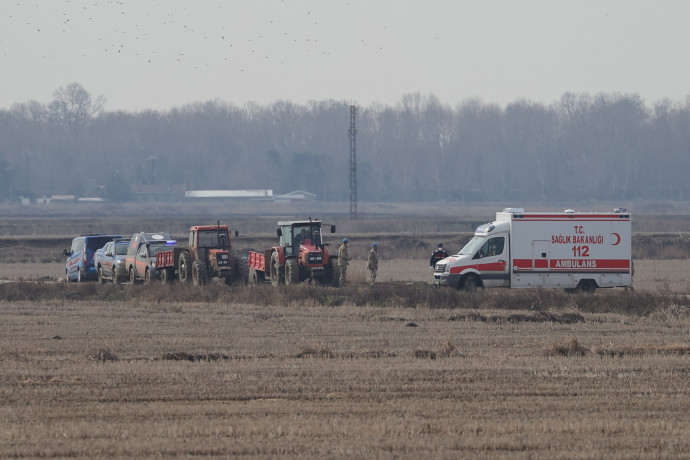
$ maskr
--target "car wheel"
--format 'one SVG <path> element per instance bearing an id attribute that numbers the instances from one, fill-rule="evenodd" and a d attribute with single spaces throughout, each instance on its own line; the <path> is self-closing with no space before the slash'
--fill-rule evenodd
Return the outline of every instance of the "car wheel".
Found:
<path id="1" fill-rule="evenodd" d="M 80 269 L 79 271 L 78 269 L 77 274 L 77 282 L 80 283 L 84 282 L 84 278 Z"/>
<path id="2" fill-rule="evenodd" d="M 145 272 L 144 279 L 144 283 L 147 284 L 151 284 L 152 280 L 151 270 L 147 268 Z"/>
<path id="3" fill-rule="evenodd" d="M 135 273 L 133 268 L 132 266 L 129 270 L 129 276 L 130 284 L 132 285 L 136 284 L 136 278 Z"/>
<path id="4" fill-rule="evenodd" d="M 112 277 L 113 284 L 119 284 L 120 280 L 118 276 L 118 273 L 116 268 L 113 268 L 113 272 Z"/>

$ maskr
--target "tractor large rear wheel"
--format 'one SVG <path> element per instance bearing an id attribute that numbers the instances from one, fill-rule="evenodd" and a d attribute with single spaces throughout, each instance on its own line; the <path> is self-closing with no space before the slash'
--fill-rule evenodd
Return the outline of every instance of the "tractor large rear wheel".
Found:
<path id="1" fill-rule="evenodd" d="M 187 252 L 183 252 L 179 258 L 179 278 L 182 283 L 188 283 L 192 281 L 192 263 L 190 254 Z"/>
<path id="2" fill-rule="evenodd" d="M 273 252 L 271 257 L 270 266 L 271 283 L 275 286 L 285 283 L 285 277 L 284 266 L 280 265 L 278 254 L 277 252 Z"/>
<path id="3" fill-rule="evenodd" d="M 287 259 L 285 265 L 285 281 L 287 285 L 294 285 L 300 283 L 299 262 L 295 259 Z"/>

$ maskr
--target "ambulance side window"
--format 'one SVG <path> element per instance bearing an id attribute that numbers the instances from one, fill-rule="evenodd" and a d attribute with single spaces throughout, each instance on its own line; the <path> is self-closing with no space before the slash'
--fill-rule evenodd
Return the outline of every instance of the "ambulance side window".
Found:
<path id="1" fill-rule="evenodd" d="M 504 237 L 498 237 L 490 240 L 489 243 L 490 244 L 489 251 L 489 256 L 497 256 L 502 254 L 504 249 Z"/>
<path id="2" fill-rule="evenodd" d="M 481 258 L 502 255 L 504 248 L 504 237 L 497 237 L 488 240 L 481 248 L 474 258 Z"/>

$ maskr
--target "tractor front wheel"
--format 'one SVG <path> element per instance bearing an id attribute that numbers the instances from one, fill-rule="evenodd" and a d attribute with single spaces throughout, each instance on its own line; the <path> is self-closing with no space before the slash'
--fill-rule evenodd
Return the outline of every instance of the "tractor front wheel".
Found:
<path id="1" fill-rule="evenodd" d="M 325 269 L 325 278 L 324 282 L 329 285 L 336 287 L 339 286 L 340 280 L 340 268 L 338 264 L 338 259 L 335 257 L 330 257 Z"/>
<path id="2" fill-rule="evenodd" d="M 237 258 L 233 252 L 233 260 L 235 261 L 234 270 L 234 276 L 238 283 L 242 285 L 247 285 L 249 281 L 249 266 L 247 261 L 241 258 Z"/>
<path id="3" fill-rule="evenodd" d="M 299 283 L 300 279 L 299 264 L 297 259 L 287 259 L 285 265 L 285 281 L 287 285 L 294 285 Z"/>

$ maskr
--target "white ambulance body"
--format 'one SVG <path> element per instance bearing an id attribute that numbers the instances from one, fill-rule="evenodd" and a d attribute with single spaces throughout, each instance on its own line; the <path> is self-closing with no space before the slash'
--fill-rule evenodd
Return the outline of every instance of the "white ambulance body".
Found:
<path id="1" fill-rule="evenodd" d="M 591 293 L 598 287 L 632 287 L 631 230 L 631 214 L 622 208 L 610 213 L 594 212 L 526 212 L 520 208 L 509 208 L 496 214 L 496 221 L 478 227 L 473 238 L 456 254 L 437 262 L 434 274 L 434 284 L 461 288 L 494 287 L 527 288 L 532 287 L 577 289 Z"/>

